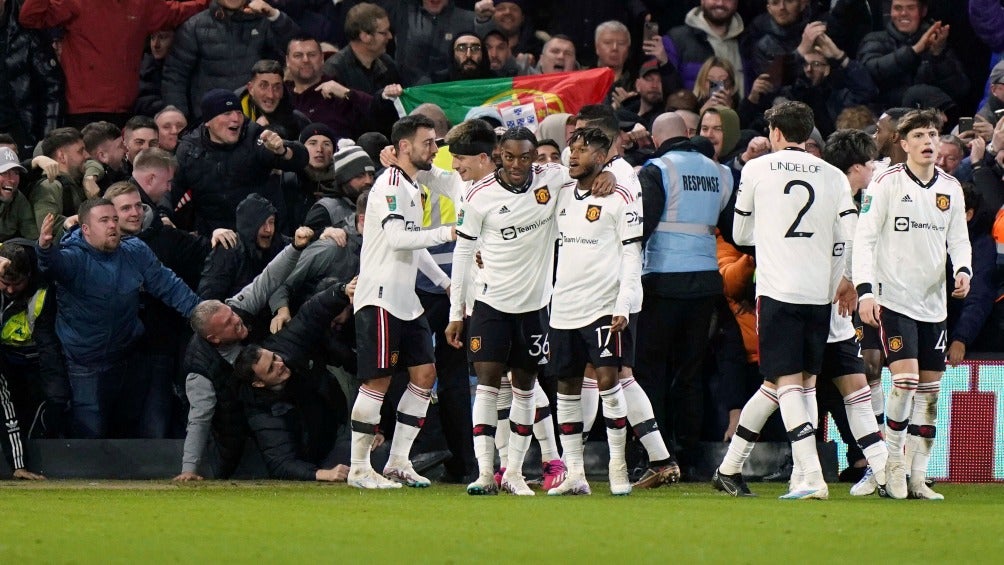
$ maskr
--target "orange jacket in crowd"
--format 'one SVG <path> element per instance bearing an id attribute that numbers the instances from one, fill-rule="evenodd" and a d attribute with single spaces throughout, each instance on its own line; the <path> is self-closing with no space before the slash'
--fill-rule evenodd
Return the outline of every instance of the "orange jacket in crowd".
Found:
<path id="1" fill-rule="evenodd" d="M 724 294 L 741 330 L 748 361 L 752 363 L 759 363 L 758 344 L 756 325 L 755 304 L 748 301 L 748 287 L 752 284 L 755 270 L 755 262 L 753 257 L 743 253 L 723 239 L 720 233 L 717 233 L 717 254 L 719 270 L 723 278 Z"/>

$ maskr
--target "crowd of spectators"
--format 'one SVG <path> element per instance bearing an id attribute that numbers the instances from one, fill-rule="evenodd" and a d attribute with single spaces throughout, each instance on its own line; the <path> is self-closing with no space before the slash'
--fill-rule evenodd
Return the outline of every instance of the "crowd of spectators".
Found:
<path id="1" fill-rule="evenodd" d="M 763 112 L 783 100 L 803 101 L 813 109 L 817 128 L 806 149 L 821 155 L 832 132 L 851 128 L 874 134 L 880 163 L 903 162 L 894 124 L 909 108 L 937 108 L 944 118 L 938 166 L 965 184 L 974 252 L 972 291 L 966 301 L 950 301 L 948 358 L 955 364 L 973 351 L 1004 352 L 1004 257 L 998 253 L 1004 238 L 1004 48 L 1004 5 L 998 0 L 625 0 L 374 0 L 1 0 L 0 113 L 0 398 L 7 423 L 4 450 L 18 477 L 32 478 L 21 445 L 23 437 L 186 438 L 181 478 L 232 474 L 247 438 L 255 436 L 271 473 L 282 478 L 337 480 L 347 464 L 347 407 L 353 402 L 354 342 L 351 309 L 367 190 L 375 182 L 404 88 L 439 82 L 611 68 L 616 79 L 603 103 L 613 108 L 622 127 L 618 152 L 638 167 L 672 141 L 665 128 L 710 140 L 710 154 L 737 178 L 745 163 L 769 151 Z M 656 412 L 663 435 L 687 469 L 697 440 L 720 440 L 734 433 L 740 406 L 757 386 L 755 339 L 749 342 L 752 251 L 728 245 L 729 221 L 723 213 L 718 264 L 726 285 L 699 305 L 712 330 L 690 353 L 687 370 L 671 366 L 659 380 Z M 449 453 L 444 478 L 463 482 L 474 472 L 469 395 L 463 361 L 442 359 L 439 417 Z M 541 160 L 560 161 L 575 116 L 559 113 L 544 119 L 538 132 Z M 248 343 L 260 344 L 282 368 L 242 367 L 239 352 Z M 427 211 L 432 227 L 457 221 L 438 200 Z M 417 109 L 434 120 L 441 139 L 451 125 L 437 106 Z M 267 385 L 290 366 L 297 384 L 276 392 Z"/>

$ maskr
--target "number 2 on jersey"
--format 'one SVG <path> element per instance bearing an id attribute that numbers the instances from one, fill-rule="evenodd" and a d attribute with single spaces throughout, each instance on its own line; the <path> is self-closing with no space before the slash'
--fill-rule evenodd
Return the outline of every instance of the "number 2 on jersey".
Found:
<path id="1" fill-rule="evenodd" d="M 788 183 L 784 188 L 784 194 L 791 194 L 792 189 L 800 186 L 805 188 L 808 193 L 808 198 L 804 206 L 801 208 L 794 221 L 788 229 L 785 235 L 786 238 L 812 238 L 813 232 L 796 231 L 799 224 L 814 202 L 814 190 L 812 186 L 805 181 L 795 180 Z"/>

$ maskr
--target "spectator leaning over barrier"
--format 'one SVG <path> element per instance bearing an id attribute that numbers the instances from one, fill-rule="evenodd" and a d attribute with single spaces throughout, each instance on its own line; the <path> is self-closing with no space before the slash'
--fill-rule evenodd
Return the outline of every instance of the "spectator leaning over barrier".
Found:
<path id="1" fill-rule="evenodd" d="M 63 346 L 72 393 L 72 426 L 75 437 L 85 438 L 128 437 L 135 435 L 144 425 L 146 391 L 128 369 L 132 348 L 144 331 L 138 313 L 141 288 L 188 317 L 200 300 L 176 275 L 161 264 L 148 246 L 137 239 L 120 237 L 115 209 L 110 200 L 94 199 L 82 204 L 78 212 L 80 227 L 67 234 L 58 245 L 53 245 L 54 215 L 48 213 L 43 220 L 38 241 L 39 261 L 43 271 L 56 282 L 58 310 L 55 328 Z"/>

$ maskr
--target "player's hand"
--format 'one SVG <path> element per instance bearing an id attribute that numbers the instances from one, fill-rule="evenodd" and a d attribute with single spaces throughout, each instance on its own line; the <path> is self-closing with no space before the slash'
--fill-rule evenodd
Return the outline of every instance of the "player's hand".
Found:
<path id="1" fill-rule="evenodd" d="M 294 233 L 294 243 L 293 241 L 294 248 L 301 251 L 308 246 L 314 235 L 314 230 L 306 226 L 299 226 Z"/>
<path id="2" fill-rule="evenodd" d="M 347 232 L 343 228 L 329 227 L 325 228 L 320 237 L 321 240 L 326 239 L 335 242 L 337 246 L 343 248 L 347 246 Z"/>
<path id="3" fill-rule="evenodd" d="M 371 452 L 375 450 L 385 443 L 386 439 L 384 435 L 380 432 L 377 432 L 374 436 L 373 441 L 370 448 Z"/>
<path id="4" fill-rule="evenodd" d="M 224 228 L 220 228 L 213 231 L 211 241 L 211 247 L 215 248 L 218 244 L 229 250 L 237 245 L 238 237 L 234 231 Z"/>
<path id="5" fill-rule="evenodd" d="M 43 220 L 42 224 L 40 227 L 40 234 L 38 240 L 39 248 L 46 249 L 52 244 L 53 236 L 53 230 L 55 222 L 55 217 L 52 213 L 48 213 Z"/>
<path id="6" fill-rule="evenodd" d="M 14 470 L 13 475 L 14 480 L 15 479 L 37 481 L 46 480 L 45 476 L 31 472 L 23 468 L 20 469 Z"/>
<path id="7" fill-rule="evenodd" d="M 609 171 L 603 171 L 596 177 L 590 190 L 593 196 L 602 197 L 608 196 L 613 193 L 617 185 L 615 176 Z"/>
<path id="8" fill-rule="evenodd" d="M 966 347 L 964 343 L 956 340 L 951 343 L 948 350 L 948 362 L 953 368 L 963 361 L 966 353 Z"/>
<path id="9" fill-rule="evenodd" d="M 480 249 L 475 254 L 475 255 L 474 259 L 476 264 L 479 269 L 484 269 L 484 265 L 483 260 Z"/>
<path id="10" fill-rule="evenodd" d="M 970 289 L 970 276 L 963 273 L 960 273 L 955 276 L 955 287 L 952 293 L 952 297 L 955 298 L 961 299 L 967 296 Z"/>
<path id="11" fill-rule="evenodd" d="M 179 482 L 199 481 L 203 481 L 205 479 L 196 473 L 192 472 L 183 472 L 173 478 L 172 481 Z"/>
<path id="12" fill-rule="evenodd" d="M 879 327 L 879 323 L 881 308 L 873 298 L 865 298 L 860 301 L 858 307 L 858 312 L 862 322 L 870 326 L 877 328 Z"/>
<path id="13" fill-rule="evenodd" d="M 452 224 L 450 234 L 450 241 L 456 241 L 457 239 L 457 235 L 456 226 Z"/>
<path id="14" fill-rule="evenodd" d="M 462 342 L 464 321 L 450 321 L 444 332 L 445 337 L 449 345 L 450 345 L 456 349 L 460 349 L 464 346 Z"/>
<path id="15" fill-rule="evenodd" d="M 617 333 L 622 331 L 627 328 L 628 320 L 625 316 L 613 316 L 611 322 L 611 326 L 610 331 L 613 333 Z"/>
<path id="16" fill-rule="evenodd" d="M 288 307 L 280 307 L 273 318 L 270 323 L 270 331 L 273 335 L 277 333 L 288 324 L 291 319 L 291 316 Z"/>
<path id="17" fill-rule="evenodd" d="M 838 304 L 838 312 L 841 316 L 848 317 L 853 313 L 857 305 L 857 292 L 852 282 L 845 278 L 841 278 L 833 303 Z"/>
<path id="18" fill-rule="evenodd" d="M 380 161 L 382 166 L 385 167 L 397 166 L 398 162 L 396 153 L 396 149 L 391 144 L 381 149 L 379 156 Z"/>

